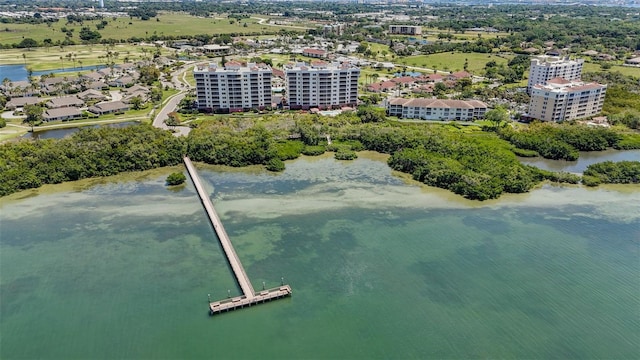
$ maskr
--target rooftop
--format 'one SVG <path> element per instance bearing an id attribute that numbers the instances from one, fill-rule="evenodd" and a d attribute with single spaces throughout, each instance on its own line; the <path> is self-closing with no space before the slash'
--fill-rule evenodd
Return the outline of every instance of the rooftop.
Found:
<path id="1" fill-rule="evenodd" d="M 207 65 L 196 65 L 194 72 L 198 73 L 213 72 L 241 72 L 262 71 L 266 71 L 271 72 L 272 70 L 270 66 L 266 64 L 262 63 L 243 63 L 236 61 L 229 61 L 223 65 L 225 67 L 221 67 L 216 63 L 211 63 Z"/>
<path id="2" fill-rule="evenodd" d="M 567 93 L 569 92 L 573 92 L 591 90 L 606 88 L 608 86 L 594 82 L 590 83 L 585 83 L 581 81 L 570 81 L 560 78 L 556 78 L 547 82 L 547 85 L 538 84 L 532 87 L 533 89 L 538 90 L 558 93 L 563 92 Z"/>
<path id="3" fill-rule="evenodd" d="M 402 98 L 397 98 L 390 100 L 389 105 L 398 105 L 410 107 L 435 108 L 457 108 L 464 109 L 487 108 L 486 104 L 477 100 L 457 100 L 437 99 L 415 98 L 408 99 Z"/>

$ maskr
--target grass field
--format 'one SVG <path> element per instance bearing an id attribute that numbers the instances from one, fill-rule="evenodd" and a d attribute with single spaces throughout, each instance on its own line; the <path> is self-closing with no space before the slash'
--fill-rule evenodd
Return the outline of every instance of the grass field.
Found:
<path id="1" fill-rule="evenodd" d="M 438 39 L 438 34 L 450 34 L 456 38 L 450 41 L 454 42 L 471 41 L 476 40 L 479 38 L 487 39 L 499 37 L 505 37 L 509 35 L 508 33 L 500 32 L 493 33 L 479 32 L 471 32 L 471 31 L 463 33 L 447 32 L 446 30 L 442 30 L 427 28 L 423 27 L 423 32 L 421 36 L 412 36 L 408 35 L 404 36 L 399 35 L 393 37 L 399 40 L 403 40 L 408 37 L 414 37 L 418 39 L 424 39 L 431 43 L 435 42 L 439 40 L 448 41 L 447 39 Z"/>
<path id="2" fill-rule="evenodd" d="M 475 40 L 481 38 L 486 39 L 500 37 L 505 37 L 509 35 L 508 33 L 498 32 L 494 33 L 480 32 L 473 32 L 469 31 L 464 33 L 450 33 L 459 41 Z M 427 29 L 426 36 L 422 36 L 429 41 L 438 41 L 437 35 L 441 33 L 448 33 L 445 31 Z"/>
<path id="3" fill-rule="evenodd" d="M 506 64 L 513 56 L 506 55 L 470 53 L 453 52 L 455 53 L 443 53 L 428 55 L 422 55 L 405 57 L 395 60 L 399 63 L 411 66 L 422 67 L 446 71 L 461 71 L 464 67 L 465 59 L 468 60 L 468 72 L 476 74 L 480 74 L 484 68 L 486 63 L 492 60 L 499 64 Z"/>
<path id="4" fill-rule="evenodd" d="M 603 71 L 608 72 L 619 72 L 627 76 L 633 76 L 640 79 L 640 68 L 634 67 L 622 66 L 616 65 L 611 68 L 607 70 L 603 70 L 599 64 L 589 63 L 585 62 L 583 68 L 583 72 L 599 72 Z"/>
<path id="5" fill-rule="evenodd" d="M 75 46 L 65 46 L 62 50 L 60 47 L 42 48 L 38 48 L 30 50 L 24 49 L 6 49 L 0 50 L 0 64 L 6 65 L 17 64 L 23 64 L 35 71 L 69 68 L 76 66 L 81 66 L 89 69 L 93 66 L 103 64 L 108 60 L 104 57 L 108 50 L 104 45 L 77 45 Z M 117 63 L 124 63 L 126 58 L 130 61 L 136 61 L 150 56 L 157 49 L 152 45 L 147 46 L 123 44 L 114 46 L 109 48 L 110 51 L 118 53 L 118 58 L 113 60 Z M 165 55 L 169 54 L 170 49 L 160 48 L 161 52 Z M 71 59 L 66 56 L 70 54 L 73 55 Z M 147 51 L 146 55 L 143 51 L 143 49 Z"/>
<path id="6" fill-rule="evenodd" d="M 132 37 L 138 37 L 145 38 L 154 34 L 161 36 L 174 36 L 178 38 L 201 34 L 255 33 L 274 33 L 283 28 L 295 31 L 301 31 L 305 29 L 282 26 L 275 26 L 259 24 L 260 18 L 250 18 L 237 21 L 233 19 L 229 19 L 222 15 L 212 18 L 195 17 L 184 13 L 162 12 L 157 17 L 147 21 L 125 17 L 113 19 L 108 19 L 108 24 L 103 30 L 99 30 L 103 39 L 114 39 L 120 41 L 124 41 Z M 41 43 L 46 37 L 55 42 L 65 40 L 65 33 L 61 32 L 61 28 L 73 29 L 73 41 L 80 43 L 79 33 L 82 27 L 88 27 L 96 31 L 96 25 L 102 20 L 85 21 L 83 25 L 75 23 L 67 25 L 65 20 L 61 20 L 49 26 L 42 24 L 1 24 L 0 29 L 0 43 L 5 44 L 19 43 L 24 38 L 31 38 Z"/>
<path id="7" fill-rule="evenodd" d="M 381 44 L 368 42 L 364 42 L 361 44 L 364 44 L 369 47 L 369 48 L 374 55 L 374 58 L 376 58 L 376 60 L 383 61 L 387 61 L 391 60 L 392 56 L 392 52 L 391 52 L 389 47 L 390 46 Z M 386 52 L 386 56 L 382 55 Z"/>

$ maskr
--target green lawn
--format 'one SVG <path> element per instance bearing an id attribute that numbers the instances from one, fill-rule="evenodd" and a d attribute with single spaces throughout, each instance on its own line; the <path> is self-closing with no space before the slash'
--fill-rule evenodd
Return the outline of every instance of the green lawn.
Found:
<path id="1" fill-rule="evenodd" d="M 374 58 L 376 58 L 376 60 L 383 61 L 390 61 L 392 57 L 392 53 L 388 45 L 379 44 L 379 43 L 364 42 L 361 44 L 364 44 L 369 47 L 369 48 L 372 52 L 374 54 Z M 383 52 L 386 52 L 386 56 L 383 56 Z"/>
<path id="2" fill-rule="evenodd" d="M 514 56 L 508 55 L 489 54 L 475 53 L 448 52 L 436 54 L 412 56 L 397 59 L 396 62 L 410 66 L 422 67 L 444 71 L 461 71 L 464 67 L 465 59 L 468 60 L 468 71 L 475 74 L 481 75 L 486 63 L 493 60 L 500 64 L 506 64 Z"/>
<path id="3" fill-rule="evenodd" d="M 30 50 L 24 49 L 3 49 L 0 53 L 0 64 L 25 64 L 34 71 L 47 70 L 79 66 L 90 68 L 95 65 L 104 64 L 107 60 L 105 56 L 108 50 L 104 45 L 77 45 L 73 46 L 44 48 L 38 48 Z M 124 63 L 126 58 L 131 61 L 136 61 L 146 57 L 150 57 L 157 49 L 153 46 L 144 46 L 124 44 L 114 46 L 109 48 L 110 51 L 118 54 L 118 57 L 113 60 L 117 63 Z M 166 55 L 169 54 L 170 50 L 160 48 L 161 52 Z M 71 59 L 66 56 L 72 54 Z"/>
<path id="4" fill-rule="evenodd" d="M 123 42 L 132 37 L 144 38 L 154 34 L 181 37 L 200 34 L 216 34 L 274 33 L 283 28 L 296 31 L 303 31 L 304 29 L 282 26 L 273 26 L 257 24 L 260 19 L 250 18 L 239 21 L 229 19 L 224 15 L 208 18 L 195 17 L 185 13 L 167 12 L 161 12 L 157 18 L 145 21 L 127 17 L 112 19 L 108 19 L 108 24 L 103 30 L 99 30 L 103 39 L 114 39 Z M 51 39 L 54 43 L 65 39 L 65 33 L 61 32 L 61 28 L 73 29 L 73 41 L 80 43 L 79 33 L 82 27 L 86 26 L 96 31 L 96 25 L 102 20 L 85 21 L 83 25 L 78 24 L 68 25 L 62 20 L 49 26 L 42 24 L 2 24 L 0 34 L 0 43 L 6 44 L 19 43 L 24 38 L 31 38 L 39 42 L 47 38 Z"/>
<path id="5" fill-rule="evenodd" d="M 499 32 L 495 33 L 479 32 L 473 32 L 469 31 L 464 33 L 458 33 L 450 32 L 458 41 L 471 41 L 476 40 L 479 38 L 488 39 L 492 39 L 498 37 L 505 37 L 509 35 L 508 33 Z M 423 34 L 423 38 L 424 38 L 430 41 L 438 41 L 437 35 L 440 33 L 446 33 L 448 32 L 435 29 L 427 29 L 426 35 Z M 426 31 L 423 27 L 423 33 Z"/>
<path id="6" fill-rule="evenodd" d="M 607 70 L 603 70 L 599 64 L 592 63 L 588 63 L 584 62 L 583 72 L 599 72 L 603 71 L 610 72 L 619 72 L 627 76 L 633 76 L 640 79 L 640 68 L 634 67 L 623 66 L 615 65 L 611 68 Z"/>

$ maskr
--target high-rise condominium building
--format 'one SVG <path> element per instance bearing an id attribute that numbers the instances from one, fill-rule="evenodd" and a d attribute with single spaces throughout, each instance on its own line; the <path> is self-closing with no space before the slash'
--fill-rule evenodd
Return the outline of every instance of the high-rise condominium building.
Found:
<path id="1" fill-rule="evenodd" d="M 607 86 L 596 83 L 586 83 L 579 81 L 571 81 L 560 78 L 548 80 L 546 85 L 534 85 L 532 89 L 528 115 L 531 118 L 547 121 L 557 122 L 588 117 L 596 115 L 602 111 Z"/>
<path id="2" fill-rule="evenodd" d="M 263 109 L 271 106 L 271 81 L 272 71 L 271 67 L 265 64 L 248 63 L 244 64 L 230 60 L 222 68 L 215 64 L 197 66 L 194 70 L 194 75 L 196 82 L 197 100 L 198 108 L 205 111 L 222 112 L 236 112 L 254 109 Z"/>
<path id="3" fill-rule="evenodd" d="M 347 63 L 329 63 L 321 61 L 314 61 L 309 65 L 305 63 L 285 64 L 284 69 L 286 81 L 288 106 L 292 109 L 308 109 L 314 107 L 323 109 L 347 106 L 353 107 L 357 105 L 358 93 L 358 80 L 360 73 L 360 68 Z"/>
<path id="4" fill-rule="evenodd" d="M 534 85 L 540 84 L 545 85 L 548 80 L 559 77 L 570 81 L 580 79 L 584 61 L 583 59 L 577 59 L 573 60 L 568 58 L 549 56 L 544 56 L 532 57 L 527 88 L 527 92 L 530 94 Z"/>
<path id="5" fill-rule="evenodd" d="M 412 35 L 421 35 L 422 29 L 421 25 L 420 26 L 398 25 L 390 25 L 389 28 L 389 33 L 393 34 Z"/>

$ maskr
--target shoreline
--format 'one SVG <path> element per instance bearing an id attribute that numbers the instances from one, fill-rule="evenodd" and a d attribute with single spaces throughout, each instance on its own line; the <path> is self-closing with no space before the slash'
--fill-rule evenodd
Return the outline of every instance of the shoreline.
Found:
<path id="1" fill-rule="evenodd" d="M 318 211 L 331 208 L 357 206 L 377 208 L 380 204 L 391 207 L 414 207 L 424 209 L 447 208 L 479 208 L 521 205 L 537 196 L 541 197 L 530 205 L 535 206 L 562 203 L 587 203 L 578 195 L 588 193 L 595 194 L 599 192 L 603 194 L 598 200 L 606 199 L 606 194 L 616 194 L 623 197 L 634 196 L 640 205 L 640 184 L 603 184 L 597 187 L 589 187 L 579 184 L 560 184 L 547 181 L 541 182 L 528 192 L 519 194 L 505 193 L 498 198 L 484 201 L 469 200 L 448 190 L 430 186 L 412 179 L 410 174 L 401 173 L 388 168 L 390 175 L 402 184 L 389 184 L 382 187 L 372 182 L 361 181 L 362 186 L 357 188 L 346 187 L 338 194 L 330 194 L 334 197 L 330 202 L 321 201 L 316 203 Z M 162 177 L 177 171 L 186 171 L 182 165 L 178 165 L 137 172 L 128 172 L 105 177 L 90 178 L 58 184 L 46 184 L 34 189 L 25 190 L 0 197 L 0 209 L 7 204 L 43 195 L 54 195 L 66 192 L 82 192 L 100 185 L 134 182 L 138 183 L 151 180 L 163 181 Z M 199 162 L 195 164 L 198 169 L 206 172 L 254 175 L 283 176 L 287 172 L 273 173 L 258 165 L 239 168 L 220 165 L 211 165 Z M 251 199 L 233 198 L 225 198 L 221 208 L 223 214 L 248 201 L 254 202 L 254 212 L 259 213 L 260 203 L 278 194 L 265 194 Z M 296 193 L 296 197 L 307 198 L 309 202 L 314 202 L 315 195 L 325 193 L 326 184 L 339 188 L 339 182 L 327 180 L 307 187 Z M 343 162 L 333 159 L 331 152 L 317 157 L 302 156 L 298 159 L 286 161 L 288 166 L 299 162 L 310 164 L 321 161 L 328 161 L 333 166 L 347 167 L 355 162 Z M 381 165 L 388 167 L 383 159 L 389 155 L 366 151 L 358 154 L 362 160 L 373 162 L 375 167 Z M 379 194 L 386 192 L 388 199 L 375 199 L 371 201 L 367 198 L 367 193 Z M 283 200 L 281 210 L 297 211 L 291 202 Z M 568 192 L 562 197 L 560 192 Z M 415 200 L 416 196 L 425 197 Z M 262 215 L 269 217 L 268 212 Z M 302 171 L 294 169 L 290 172 Z"/>

